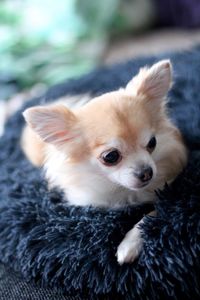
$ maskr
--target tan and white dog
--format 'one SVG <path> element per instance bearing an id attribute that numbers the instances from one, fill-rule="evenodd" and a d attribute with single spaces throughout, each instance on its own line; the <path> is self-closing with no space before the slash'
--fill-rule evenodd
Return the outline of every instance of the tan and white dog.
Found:
<path id="1" fill-rule="evenodd" d="M 102 207 L 120 207 L 153 201 L 155 197 L 154 191 L 163 187 L 165 183 L 169 183 L 179 174 L 186 164 L 187 154 L 180 132 L 172 123 L 166 112 L 166 97 L 171 85 L 171 63 L 166 59 L 155 64 L 150 68 L 144 68 L 128 83 L 126 87 L 89 100 L 81 101 L 83 105 L 79 105 L 69 108 L 67 98 L 47 106 L 38 106 L 27 109 L 23 114 L 28 125 L 25 129 L 22 136 L 22 146 L 29 160 L 37 166 L 44 165 L 45 173 L 50 185 L 58 186 L 63 190 L 69 203 L 73 205 L 90 205 Z M 117 259 L 120 264 L 133 261 L 138 255 L 142 247 L 143 241 L 138 225 L 142 219 L 126 236 L 118 248 Z"/>

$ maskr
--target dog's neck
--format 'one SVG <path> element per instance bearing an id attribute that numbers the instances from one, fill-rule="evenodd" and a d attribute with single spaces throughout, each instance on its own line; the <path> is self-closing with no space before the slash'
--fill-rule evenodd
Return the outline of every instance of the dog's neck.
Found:
<path id="1" fill-rule="evenodd" d="M 64 190 L 67 198 L 70 204 L 75 205 L 85 206 L 86 205 L 90 205 L 98 207 L 108 207 L 117 208 L 124 207 L 128 205 L 136 205 L 140 204 L 144 202 L 152 202 L 154 199 L 154 195 L 153 191 L 144 190 L 140 191 L 133 191 L 119 187 L 114 190 L 110 189 L 106 189 L 101 187 L 98 189 L 91 188 L 90 186 L 79 187 L 69 187 Z"/>

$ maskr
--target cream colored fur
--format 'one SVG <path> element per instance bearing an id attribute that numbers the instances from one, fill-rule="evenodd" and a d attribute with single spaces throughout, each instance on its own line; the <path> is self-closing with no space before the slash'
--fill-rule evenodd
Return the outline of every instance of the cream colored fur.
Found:
<path id="1" fill-rule="evenodd" d="M 37 166 L 44 165 L 45 173 L 50 185 L 60 187 L 64 192 L 69 203 L 75 205 L 89 205 L 105 207 L 122 207 L 128 205 L 134 205 L 144 202 L 149 202 L 155 200 L 154 191 L 163 187 L 166 182 L 171 182 L 181 171 L 186 164 L 187 154 L 180 132 L 172 123 L 166 112 L 166 96 L 171 84 L 171 65 L 169 61 L 161 61 L 149 68 L 141 69 L 138 75 L 133 78 L 124 89 L 108 93 L 93 99 L 81 96 L 77 99 L 71 98 L 62 99 L 51 105 L 40 107 L 35 107 L 25 110 L 24 115 L 29 127 L 25 128 L 22 137 L 22 146 L 25 153 L 31 162 Z M 119 263 L 131 261 L 136 257 L 142 247 L 142 239 L 137 225 L 127 236 L 123 244 L 119 246 L 117 254 Z M 122 157 L 119 163 L 109 167 L 102 162 L 102 154 L 109 149 L 117 149 Z M 152 178 L 145 187 L 141 187 L 141 182 L 134 174 L 141 165 L 150 166 L 153 172 Z M 147 151 L 147 145 L 152 136 L 156 136 L 157 144 L 153 151 Z M 132 250 L 134 254 L 130 255 Z"/>

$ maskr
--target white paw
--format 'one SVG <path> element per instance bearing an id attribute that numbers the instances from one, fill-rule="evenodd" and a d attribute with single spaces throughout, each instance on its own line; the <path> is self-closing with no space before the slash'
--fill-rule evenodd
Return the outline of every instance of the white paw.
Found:
<path id="1" fill-rule="evenodd" d="M 143 240 L 141 236 L 140 230 L 136 227 L 133 228 L 133 229 L 128 232 L 123 240 L 118 247 L 117 252 L 116 254 L 118 263 L 121 265 L 125 263 L 130 263 L 134 261 L 137 258 L 141 251 L 143 246 Z"/>

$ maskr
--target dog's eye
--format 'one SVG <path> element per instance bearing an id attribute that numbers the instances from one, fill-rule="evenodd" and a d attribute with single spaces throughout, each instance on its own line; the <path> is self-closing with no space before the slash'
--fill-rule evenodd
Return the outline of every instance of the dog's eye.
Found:
<path id="1" fill-rule="evenodd" d="M 113 166 L 117 164 L 121 161 L 122 157 L 121 153 L 116 149 L 113 149 L 106 151 L 101 154 L 100 159 L 102 163 L 108 166 Z"/>
<path id="2" fill-rule="evenodd" d="M 157 142 L 155 136 L 153 136 L 149 141 L 146 147 L 149 152 L 151 152 L 155 149 Z"/>

